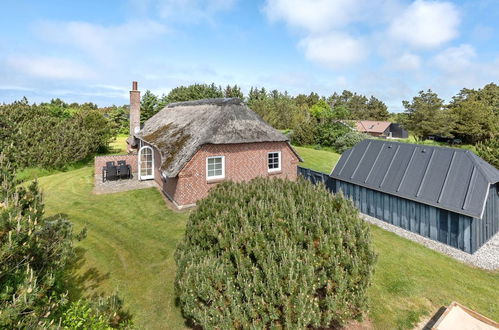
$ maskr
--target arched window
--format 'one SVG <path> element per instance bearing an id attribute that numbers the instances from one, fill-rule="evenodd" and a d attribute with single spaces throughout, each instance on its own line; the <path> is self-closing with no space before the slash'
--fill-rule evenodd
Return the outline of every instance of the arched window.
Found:
<path id="1" fill-rule="evenodd" d="M 154 178 L 154 157 L 152 148 L 148 146 L 143 146 L 139 151 L 138 157 L 139 157 L 138 167 L 139 175 L 139 180 L 146 180 Z"/>

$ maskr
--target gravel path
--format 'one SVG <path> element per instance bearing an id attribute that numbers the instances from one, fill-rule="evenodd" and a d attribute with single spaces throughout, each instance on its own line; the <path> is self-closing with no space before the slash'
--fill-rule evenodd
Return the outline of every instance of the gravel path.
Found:
<path id="1" fill-rule="evenodd" d="M 499 270 L 499 233 L 498 233 L 472 255 L 460 250 L 411 232 L 404 229 L 385 222 L 373 217 L 361 213 L 361 217 L 366 221 L 386 230 L 413 241 L 421 244 L 429 248 L 452 257 L 460 261 L 483 269 L 492 270 Z"/>

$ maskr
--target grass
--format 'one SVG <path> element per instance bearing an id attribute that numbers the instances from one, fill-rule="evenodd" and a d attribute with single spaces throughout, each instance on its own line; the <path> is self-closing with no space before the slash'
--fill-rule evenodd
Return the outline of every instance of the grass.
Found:
<path id="1" fill-rule="evenodd" d="M 85 167 L 44 177 L 38 181 L 45 192 L 46 214 L 65 213 L 75 224 L 76 228 L 88 227 L 88 237 L 77 245 L 83 250 L 82 265 L 78 272 L 78 282 L 85 286 L 87 294 L 102 292 L 112 293 L 116 290 L 125 299 L 126 305 L 133 314 L 135 323 L 140 328 L 162 328 L 177 329 L 186 328 L 179 309 L 174 304 L 173 284 L 175 272 L 173 255 L 176 244 L 182 238 L 188 213 L 179 213 L 169 210 L 157 190 L 149 189 L 106 195 L 92 195 L 92 167 Z M 434 312 L 441 306 L 456 300 L 495 320 L 499 320 L 499 305 L 498 300 L 499 272 L 489 272 L 468 266 L 453 259 L 374 226 L 371 226 L 375 249 L 379 255 L 372 286 L 369 291 L 370 305 L 369 317 L 376 329 L 411 328 L 424 316 Z M 329 172 L 339 155 L 319 150 L 296 148 L 305 160 L 304 165 L 315 170 Z"/>
<path id="2" fill-rule="evenodd" d="M 339 159 L 340 155 L 336 153 L 330 151 L 322 150 L 315 150 L 311 148 L 293 146 L 300 155 L 303 158 L 304 162 L 299 164 L 299 166 L 312 169 L 318 171 L 329 174 Z"/>
<path id="3" fill-rule="evenodd" d="M 397 139 L 393 141 L 395 141 L 409 143 L 422 144 L 426 145 L 435 146 L 449 147 L 467 149 L 476 152 L 476 149 L 474 145 L 466 144 L 459 144 L 452 145 L 448 143 L 442 142 L 438 142 L 433 140 L 429 140 L 419 141 L 412 135 L 405 139 Z"/>
<path id="4" fill-rule="evenodd" d="M 110 294 L 116 291 L 125 301 L 126 305 L 133 315 L 136 325 L 140 328 L 162 329 L 167 325 L 172 329 L 184 328 L 184 321 L 174 302 L 173 284 L 175 273 L 173 254 L 177 243 L 183 235 L 188 213 L 177 213 L 168 209 L 159 192 L 153 188 L 106 195 L 92 195 L 93 181 L 93 167 L 86 167 L 75 170 L 44 177 L 39 180 L 45 196 L 46 214 L 50 216 L 59 213 L 66 214 L 78 230 L 84 227 L 88 229 L 87 238 L 77 244 L 83 253 L 82 257 L 83 263 L 77 273 L 78 282 L 85 287 L 88 295 L 102 292 Z"/>

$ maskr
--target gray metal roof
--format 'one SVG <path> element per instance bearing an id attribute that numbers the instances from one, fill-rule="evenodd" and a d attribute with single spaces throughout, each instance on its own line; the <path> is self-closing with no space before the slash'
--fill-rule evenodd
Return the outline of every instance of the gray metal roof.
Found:
<path id="1" fill-rule="evenodd" d="M 476 218 L 482 217 L 489 186 L 499 181 L 499 171 L 495 168 L 468 150 L 368 139 L 359 143 L 352 148 L 343 153 L 339 161 L 331 174 L 332 178 L 337 179 L 429 205 Z"/>
<path id="2" fill-rule="evenodd" d="M 157 148 L 161 155 L 161 170 L 168 177 L 175 177 L 185 165 L 204 144 L 232 144 L 262 142 L 275 142 L 280 141 L 289 143 L 287 137 L 272 127 L 246 105 L 240 98 L 219 98 L 173 103 L 168 105 L 144 123 L 142 130 L 136 136 Z M 300 161 L 301 159 L 294 149 L 288 145 Z"/>

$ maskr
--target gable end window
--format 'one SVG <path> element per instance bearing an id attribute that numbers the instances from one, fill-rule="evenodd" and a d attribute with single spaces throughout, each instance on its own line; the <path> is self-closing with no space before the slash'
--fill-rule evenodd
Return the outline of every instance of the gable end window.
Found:
<path id="1" fill-rule="evenodd" d="M 206 177 L 208 180 L 213 179 L 221 179 L 225 177 L 225 157 L 223 156 L 215 156 L 211 157 L 207 157 L 206 160 Z"/>
<path id="2" fill-rule="evenodd" d="M 281 152 L 279 151 L 275 152 L 269 152 L 268 155 L 268 171 L 271 172 L 276 171 L 280 171 L 281 169 Z"/>

